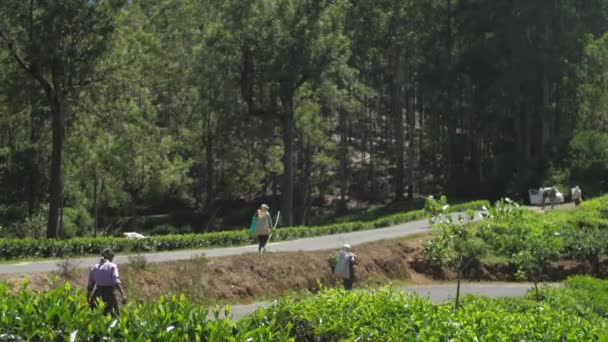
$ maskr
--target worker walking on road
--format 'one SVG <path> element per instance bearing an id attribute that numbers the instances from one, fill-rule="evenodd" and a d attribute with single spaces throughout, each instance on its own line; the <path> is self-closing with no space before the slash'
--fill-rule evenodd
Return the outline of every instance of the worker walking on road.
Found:
<path id="1" fill-rule="evenodd" d="M 113 263 L 114 253 L 109 249 L 105 249 L 101 255 L 102 257 L 99 263 L 94 265 L 90 270 L 88 280 L 87 292 L 89 303 L 92 309 L 96 308 L 98 299 L 100 299 L 105 303 L 104 314 L 110 314 L 114 316 L 118 316 L 119 306 L 115 293 L 115 289 L 119 291 L 121 295 L 123 304 L 127 302 L 127 298 L 121 284 L 118 271 L 117 265 Z"/>
<path id="2" fill-rule="evenodd" d="M 578 207 L 582 201 L 582 192 L 578 185 L 571 189 L 571 193 L 572 199 L 575 205 L 575 207 Z"/>
<path id="3" fill-rule="evenodd" d="M 272 230 L 272 218 L 269 212 L 269 208 L 266 204 L 262 204 L 254 216 L 252 223 L 252 235 L 258 239 L 258 248 L 259 258 L 263 257 L 263 253 L 265 252 L 266 248 L 265 248 Z"/>
<path id="4" fill-rule="evenodd" d="M 335 274 L 343 279 L 343 285 L 345 290 L 352 290 L 352 287 L 355 280 L 355 266 L 358 262 L 358 258 L 355 254 L 351 252 L 351 246 L 347 244 L 344 244 L 338 258 L 335 269 Z"/>

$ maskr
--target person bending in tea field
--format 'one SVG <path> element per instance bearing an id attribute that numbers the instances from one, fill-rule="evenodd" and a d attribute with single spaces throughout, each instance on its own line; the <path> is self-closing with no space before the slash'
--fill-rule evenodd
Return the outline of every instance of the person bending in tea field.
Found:
<path id="1" fill-rule="evenodd" d="M 351 248 L 349 244 L 344 244 L 342 249 L 338 257 L 335 270 L 336 275 L 342 278 L 345 290 L 351 290 L 355 279 L 355 266 L 358 262 L 358 258 L 355 254 L 351 252 Z"/>
<path id="2" fill-rule="evenodd" d="M 259 257 L 263 256 L 263 252 L 266 250 L 266 245 L 269 239 L 269 235 L 271 234 L 272 230 L 272 220 L 271 216 L 269 212 L 269 208 L 266 204 L 262 204 L 254 216 L 252 224 L 253 231 L 252 235 L 258 239 L 258 247 Z"/>
<path id="3" fill-rule="evenodd" d="M 109 249 L 105 249 L 101 255 L 102 257 L 99 263 L 94 265 L 90 270 L 88 280 L 87 292 L 90 305 L 92 309 L 96 309 L 99 298 L 105 303 L 104 314 L 110 314 L 114 316 L 118 316 L 118 301 L 115 294 L 116 289 L 120 292 L 122 299 L 122 303 L 126 304 L 127 298 L 121 284 L 118 271 L 117 265 L 113 263 L 114 253 Z"/>

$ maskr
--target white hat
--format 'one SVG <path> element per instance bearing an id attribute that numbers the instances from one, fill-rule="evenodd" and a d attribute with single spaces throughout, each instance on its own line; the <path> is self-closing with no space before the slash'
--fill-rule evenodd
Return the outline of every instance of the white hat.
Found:
<path id="1" fill-rule="evenodd" d="M 269 206 L 265 204 L 263 204 L 262 203 L 261 208 L 268 210 L 269 208 Z"/>
<path id="2" fill-rule="evenodd" d="M 343 247 L 343 249 L 350 250 L 351 248 L 352 247 L 348 244 L 344 244 Z"/>

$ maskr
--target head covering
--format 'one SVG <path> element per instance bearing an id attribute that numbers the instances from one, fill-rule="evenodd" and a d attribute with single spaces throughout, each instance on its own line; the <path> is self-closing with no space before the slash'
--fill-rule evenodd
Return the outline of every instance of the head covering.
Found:
<path id="1" fill-rule="evenodd" d="M 270 214 L 268 212 L 269 210 L 269 209 L 268 205 L 264 204 L 263 203 L 257 211 L 257 216 L 260 218 L 264 217 Z"/>
<path id="2" fill-rule="evenodd" d="M 344 250 L 349 251 L 351 250 L 351 246 L 348 244 L 344 244 L 343 247 Z"/>

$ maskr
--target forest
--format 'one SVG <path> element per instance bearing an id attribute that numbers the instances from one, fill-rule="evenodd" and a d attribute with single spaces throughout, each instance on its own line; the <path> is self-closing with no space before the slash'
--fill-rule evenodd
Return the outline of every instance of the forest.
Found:
<path id="1" fill-rule="evenodd" d="M 0 5 L 0 237 L 62 238 L 111 234 L 124 229 L 149 228 L 151 233 L 212 231 L 246 226 L 255 208 L 263 202 L 280 211 L 282 226 L 308 225 L 324 215 L 347 214 L 353 207 L 392 203 L 413 203 L 423 195 L 442 194 L 461 199 L 497 199 L 505 196 L 524 201 L 530 188 L 554 184 L 566 195 L 574 184 L 581 186 L 586 197 L 608 192 L 608 1 L 600 0 L 171 0 L 1 0 Z"/>

